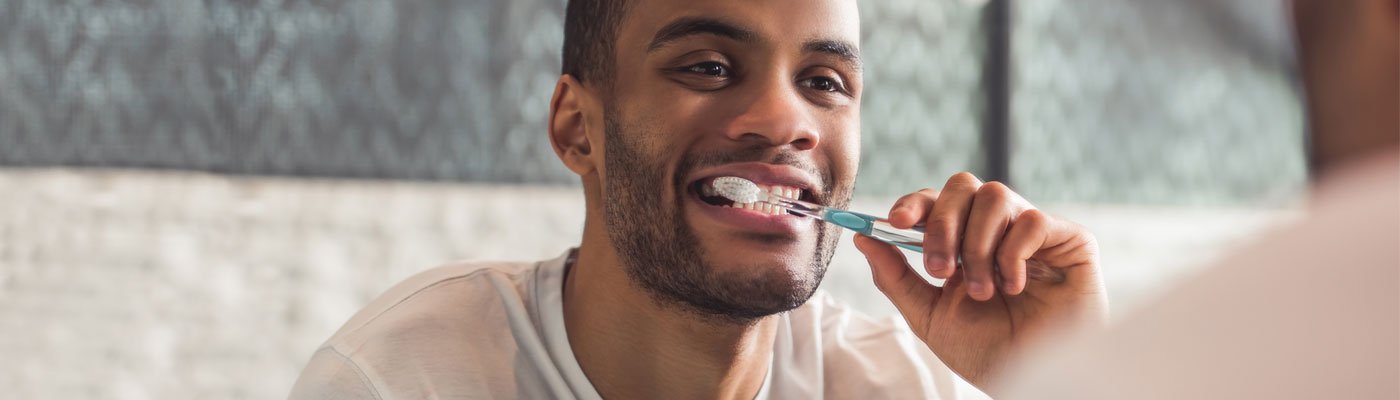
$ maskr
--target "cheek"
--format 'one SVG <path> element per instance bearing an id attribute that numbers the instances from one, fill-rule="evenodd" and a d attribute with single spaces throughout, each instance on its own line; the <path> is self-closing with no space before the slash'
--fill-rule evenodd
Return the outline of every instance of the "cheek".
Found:
<path id="1" fill-rule="evenodd" d="M 683 91 L 667 90 L 657 90 L 634 97 L 630 102 L 629 114 L 633 116 L 634 126 L 638 127 L 642 133 L 648 135 L 647 139 L 658 151 L 676 153 L 677 148 L 684 148 L 686 144 L 723 117 L 722 107 L 718 107 L 713 98 Z"/>
<path id="2" fill-rule="evenodd" d="M 623 114 L 617 136 L 626 136 L 620 139 L 627 142 L 631 161 L 626 163 L 615 163 L 614 167 L 623 171 L 612 171 L 617 174 L 626 174 L 638 177 L 636 184 L 647 186 L 633 189 L 652 191 L 649 195 L 666 204 L 677 204 L 686 193 L 673 185 L 676 169 L 683 156 L 684 144 L 683 128 L 671 118 L 664 106 L 648 105 L 628 109 Z"/>
<path id="3" fill-rule="evenodd" d="M 680 94 L 656 99 L 646 106 L 645 114 L 654 119 L 655 126 L 659 128 L 658 133 L 665 133 L 666 141 L 683 141 L 701 131 L 707 126 L 722 120 L 725 114 L 722 108 L 717 106 L 711 99 L 691 94 Z"/>
<path id="4" fill-rule="evenodd" d="M 859 164 L 861 144 L 858 124 L 849 124 L 841 130 L 825 138 L 827 146 L 827 155 L 831 161 L 832 172 L 838 183 L 843 182 L 848 183 L 855 178 Z"/>
<path id="5" fill-rule="evenodd" d="M 858 166 L 861 152 L 860 132 L 856 131 L 843 137 L 842 149 L 838 151 L 847 165 L 851 175 L 853 176 Z"/>

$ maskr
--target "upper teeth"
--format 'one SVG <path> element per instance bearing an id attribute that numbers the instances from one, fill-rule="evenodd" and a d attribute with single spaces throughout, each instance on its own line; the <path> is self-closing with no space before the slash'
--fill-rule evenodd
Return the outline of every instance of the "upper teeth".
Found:
<path id="1" fill-rule="evenodd" d="M 774 215 L 782 215 L 786 213 L 781 207 L 764 202 L 770 198 L 760 198 L 759 202 L 749 203 L 743 203 L 735 202 L 727 207 L 744 209 Z M 774 185 L 756 184 L 764 194 L 789 199 L 799 199 L 803 193 L 801 189 L 793 187 L 781 185 Z M 709 185 L 702 185 L 702 194 L 708 196 L 712 196 L 716 195 L 714 188 Z"/>
<path id="2" fill-rule="evenodd" d="M 800 197 L 801 190 L 793 187 L 778 185 L 769 185 L 771 186 L 758 185 L 766 192 L 788 199 L 796 199 Z"/>

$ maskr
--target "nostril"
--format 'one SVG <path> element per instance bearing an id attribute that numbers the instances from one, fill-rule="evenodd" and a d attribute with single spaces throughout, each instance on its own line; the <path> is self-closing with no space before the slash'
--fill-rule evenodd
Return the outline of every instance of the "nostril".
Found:
<path id="1" fill-rule="evenodd" d="M 798 139 L 791 142 L 792 146 L 800 150 L 810 150 L 815 148 L 817 143 L 815 140 L 805 137 L 803 137 Z"/>

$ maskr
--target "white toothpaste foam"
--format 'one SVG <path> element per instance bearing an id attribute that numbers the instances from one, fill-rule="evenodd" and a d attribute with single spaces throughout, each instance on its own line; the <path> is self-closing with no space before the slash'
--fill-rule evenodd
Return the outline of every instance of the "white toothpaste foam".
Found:
<path id="1" fill-rule="evenodd" d="M 737 203 L 753 203 L 759 201 L 762 191 L 756 184 L 746 179 L 732 176 L 716 177 L 710 184 L 711 188 L 719 195 Z"/>

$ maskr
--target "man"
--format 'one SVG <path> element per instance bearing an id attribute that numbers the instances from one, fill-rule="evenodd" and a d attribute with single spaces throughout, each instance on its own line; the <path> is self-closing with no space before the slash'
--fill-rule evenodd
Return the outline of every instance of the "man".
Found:
<path id="1" fill-rule="evenodd" d="M 1400 399 L 1400 203 L 1400 0 L 1296 0 L 1293 5 L 1309 118 L 1312 166 L 1317 178 L 1306 218 L 1288 229 L 1265 236 L 1181 285 L 1110 330 L 1048 347 L 1042 360 L 1030 363 L 1006 382 L 1006 398 L 1049 399 Z"/>
<path id="2" fill-rule="evenodd" d="M 1080 226 L 1042 214 L 1005 186 L 959 173 L 939 190 L 924 189 L 899 199 L 889 214 L 895 226 L 927 225 L 924 269 L 948 282 L 939 288 L 918 277 L 895 248 L 869 239 L 856 241 L 872 266 L 876 283 L 904 315 L 909 326 L 874 323 L 814 294 L 831 258 L 839 230 L 809 219 L 728 206 L 701 194 L 711 178 L 736 175 L 817 203 L 846 206 L 856 177 L 862 85 L 857 7 L 853 0 L 714 1 L 573 0 L 567 7 L 563 71 L 552 97 L 548 136 L 562 162 L 581 178 L 587 204 L 582 245 L 560 258 L 532 264 L 492 263 L 457 265 L 432 270 L 401 283 L 354 317 L 317 352 L 294 388 L 292 398 L 522 397 L 527 398 L 978 398 L 956 376 L 980 387 L 998 374 L 1008 359 L 1058 321 L 1102 321 L 1106 310 L 1094 238 Z"/>

